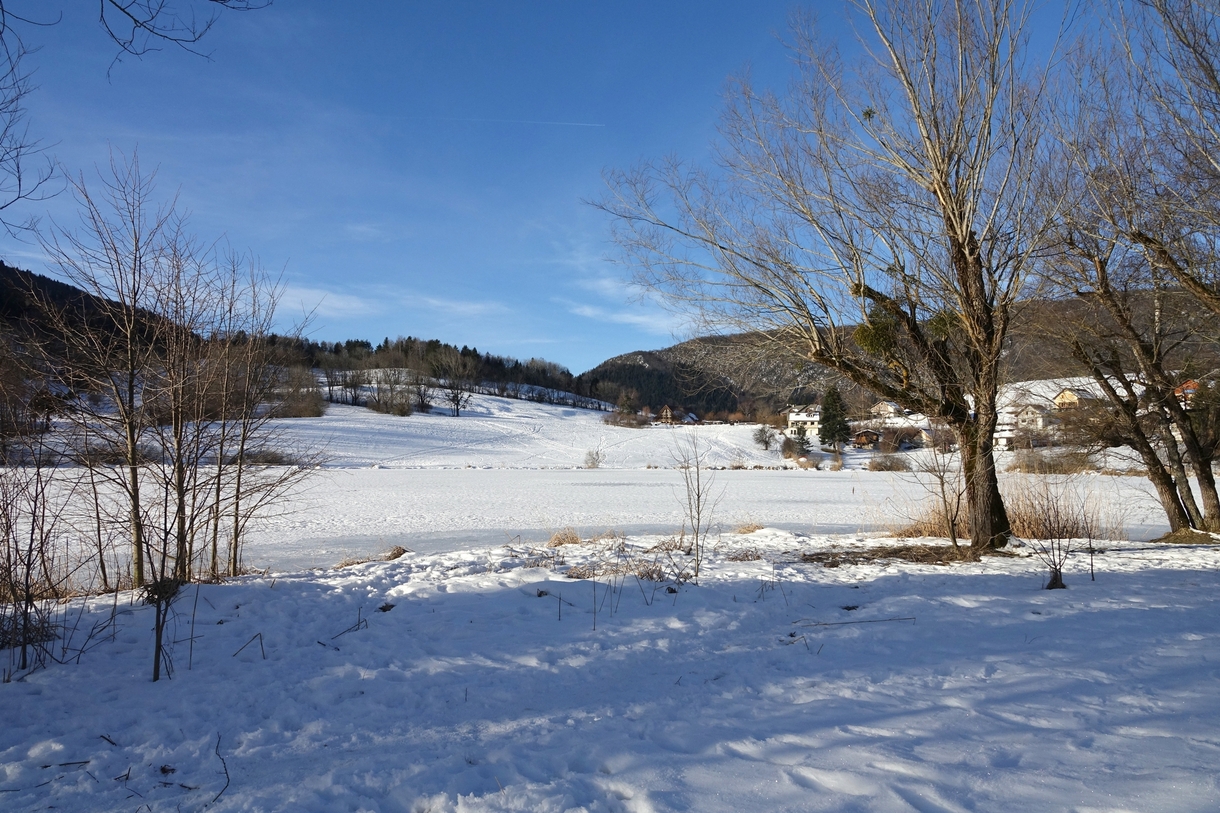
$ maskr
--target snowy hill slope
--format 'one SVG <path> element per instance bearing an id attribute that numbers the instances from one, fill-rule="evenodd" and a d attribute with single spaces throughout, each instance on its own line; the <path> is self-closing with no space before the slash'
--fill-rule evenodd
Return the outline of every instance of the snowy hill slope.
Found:
<path id="1" fill-rule="evenodd" d="M 276 427 L 304 449 L 322 450 L 330 467 L 447 468 L 583 468 L 588 451 L 602 449 L 602 468 L 672 467 L 676 444 L 693 430 L 689 427 L 657 426 L 633 429 L 604 424 L 606 413 L 477 394 L 458 418 L 442 408 L 405 417 L 390 416 L 351 406 L 331 405 L 323 418 L 278 421 Z M 754 425 L 699 426 L 696 432 L 709 449 L 709 465 L 775 466 L 782 462 L 777 451 L 763 452 L 751 439 Z"/>

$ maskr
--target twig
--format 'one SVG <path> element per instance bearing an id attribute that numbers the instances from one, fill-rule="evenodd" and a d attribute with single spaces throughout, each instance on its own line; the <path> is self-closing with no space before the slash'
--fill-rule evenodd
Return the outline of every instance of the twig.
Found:
<path id="1" fill-rule="evenodd" d="M 209 806 L 219 799 L 222 794 L 226 791 L 230 784 L 231 778 L 227 768 L 227 764 L 220 752 L 219 747 L 221 739 L 219 732 L 214 752 L 221 762 L 226 778 L 225 784 L 215 797 L 206 805 Z"/>
<path id="2" fill-rule="evenodd" d="M 257 633 L 231 656 L 234 657 L 257 639 L 258 639 L 262 653 L 262 658 L 266 660 L 265 650 L 263 644 L 263 637 L 261 632 Z"/>
<path id="3" fill-rule="evenodd" d="M 362 608 L 358 607 L 358 620 L 356 624 L 331 637 L 331 641 L 347 633 L 364 629 L 368 627 L 368 621 L 362 618 L 361 611 Z"/>
<path id="4" fill-rule="evenodd" d="M 648 596 L 643 587 L 638 575 L 633 574 L 641 591 L 643 597 L 645 601 L 647 606 L 651 606 L 651 601 Z M 655 590 L 654 593 L 655 596 Z"/>
<path id="5" fill-rule="evenodd" d="M 196 614 L 200 591 L 200 585 L 197 583 L 193 607 L 192 610 L 190 640 L 188 651 L 188 671 L 191 671 L 193 662 L 193 646 L 195 638 L 195 628 Z"/>
<path id="6" fill-rule="evenodd" d="M 802 623 L 800 620 L 792 623 L 807 627 L 817 627 L 847 625 L 854 624 L 878 623 L 908 621 L 915 622 L 916 617 L 897 617 L 893 618 L 853 621 L 833 622 L 818 622 Z"/>
<path id="7" fill-rule="evenodd" d="M 104 735 L 99 735 L 101 739 L 105 740 L 107 742 L 113 746 L 118 747 L 116 742 L 106 735 L 102 734 Z"/>

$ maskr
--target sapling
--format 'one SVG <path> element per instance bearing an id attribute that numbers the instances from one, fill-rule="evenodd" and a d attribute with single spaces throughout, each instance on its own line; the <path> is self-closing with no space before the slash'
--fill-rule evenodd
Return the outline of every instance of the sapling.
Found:
<path id="1" fill-rule="evenodd" d="M 692 431 L 675 444 L 674 459 L 683 479 L 684 492 L 678 495 L 684 511 L 683 536 L 687 528 L 691 530 L 686 552 L 693 556 L 693 581 L 697 585 L 704 551 L 704 541 L 711 528 L 713 514 L 724 494 L 724 488 L 716 490 L 716 477 L 708 468 L 709 447 L 701 439 L 696 431 Z"/>

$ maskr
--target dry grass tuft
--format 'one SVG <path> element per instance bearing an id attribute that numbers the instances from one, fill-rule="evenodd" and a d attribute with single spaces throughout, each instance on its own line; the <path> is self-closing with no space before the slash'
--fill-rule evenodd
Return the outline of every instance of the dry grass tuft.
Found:
<path id="1" fill-rule="evenodd" d="M 684 532 L 678 535 L 666 538 L 652 546 L 646 549 L 646 553 L 661 553 L 684 552 L 688 551 L 691 544 Z"/>
<path id="2" fill-rule="evenodd" d="M 895 454 L 880 454 L 872 457 L 869 461 L 867 470 L 874 471 L 892 472 L 897 471 L 910 471 L 910 464 L 906 458 Z"/>
<path id="3" fill-rule="evenodd" d="M 1005 504 L 1013 534 L 1018 538 L 1036 540 L 1059 539 L 1093 539 L 1097 537 L 1100 526 L 1096 503 L 1077 493 L 1069 483 L 1040 481 L 1013 491 L 1005 496 Z"/>
<path id="4" fill-rule="evenodd" d="M 909 524 L 891 529 L 892 535 L 897 537 L 916 538 L 928 537 L 939 538 L 949 538 L 949 523 L 942 506 L 938 504 L 932 504 L 921 507 L 916 515 L 908 517 Z M 963 510 L 955 525 L 955 529 L 958 539 L 968 538 L 969 531 Z"/>
<path id="5" fill-rule="evenodd" d="M 730 551 L 724 557 L 726 561 L 735 562 L 757 561 L 764 558 L 762 552 L 756 548 L 752 547 L 748 547 Z"/>
<path id="6" fill-rule="evenodd" d="M 1036 450 L 1024 450 L 1016 453 L 1007 471 L 1031 474 L 1058 475 L 1066 475 L 1097 471 L 1098 468 L 1087 452 L 1066 450 L 1053 453 Z"/>
<path id="7" fill-rule="evenodd" d="M 565 572 L 566 578 L 577 579 L 599 578 L 607 576 L 632 575 L 644 581 L 662 582 L 666 580 L 665 570 L 659 563 L 632 557 L 573 565 Z"/>
<path id="8" fill-rule="evenodd" d="M 747 523 L 735 529 L 734 533 L 741 535 L 747 535 L 763 529 L 765 526 L 755 523 Z"/>
<path id="9" fill-rule="evenodd" d="M 383 557 L 384 561 L 393 561 L 398 559 L 410 551 L 401 546 L 394 546 L 385 553 Z"/>
<path id="10" fill-rule="evenodd" d="M 572 527 L 567 527 L 552 534 L 547 544 L 548 548 L 555 548 L 567 545 L 572 545 L 581 544 L 583 540 L 580 537 Z"/>

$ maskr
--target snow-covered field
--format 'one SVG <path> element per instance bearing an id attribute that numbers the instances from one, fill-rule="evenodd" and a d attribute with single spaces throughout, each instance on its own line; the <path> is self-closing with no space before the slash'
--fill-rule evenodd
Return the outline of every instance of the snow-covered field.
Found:
<path id="1" fill-rule="evenodd" d="M 922 492 L 908 478 L 849 467 L 843 471 L 719 470 L 724 495 L 699 584 L 655 583 L 624 573 L 569 579 L 573 566 L 689 565 L 683 554 L 655 550 L 681 522 L 673 491 L 678 473 L 666 468 L 676 430 L 605 428 L 597 416 L 514 402 L 461 417 L 386 418 L 350 409 L 285 427 L 307 446 L 328 438 L 331 462 L 252 542 L 246 559 L 273 572 L 187 590 L 171 625 L 173 678 L 150 684 L 152 611 L 124 593 L 72 604 L 70 652 L 89 641 L 89 651 L 0 687 L 0 810 L 135 811 L 746 811 L 1215 811 L 1220 802 L 1220 549 L 1123 541 L 1103 543 L 1093 582 L 1084 555 L 1069 561 L 1066 591 L 1041 591 L 1044 575 L 1025 547 L 1015 556 L 947 567 L 883 561 L 830 568 L 800 559 L 803 553 L 894 544 L 869 534 Z M 1129 537 L 1147 539 L 1159 530 L 1139 479 L 1096 476 L 1085 486 L 1128 522 Z M 749 448 L 750 427 L 705 427 L 699 431 L 723 464 L 778 465 L 778 455 Z M 415 551 L 391 562 L 291 570 L 403 542 Z M 569 525 L 590 531 L 616 526 L 626 537 L 544 549 L 551 531 Z M 573 470 L 597 441 L 609 452 L 600 469 Z M 746 521 L 768 526 L 747 535 L 734 530 Z"/>
<path id="2" fill-rule="evenodd" d="M 327 462 L 284 507 L 252 529 L 245 557 L 249 566 L 281 570 L 333 564 L 344 559 L 371 556 L 397 544 L 422 553 L 503 543 L 519 536 L 524 541 L 545 541 L 554 531 L 570 526 L 590 535 L 610 528 L 637 533 L 671 532 L 682 524 L 680 480 L 673 458 L 693 433 L 707 449 L 708 464 L 725 469 L 716 473 L 723 495 L 714 517 L 725 531 L 750 523 L 809 533 L 879 532 L 900 524 L 927 495 L 909 475 L 865 471 L 867 453 L 848 453 L 844 471 L 786 469 L 777 450 L 763 451 L 752 440 L 752 425 L 630 429 L 605 425 L 600 413 L 478 395 L 458 419 L 442 413 L 396 418 L 353 407 L 333 405 L 323 419 L 282 421 L 278 428 L 301 450 L 321 453 Z M 1149 539 L 1167 530 L 1144 479 L 1105 477 L 1085 486 L 1122 518 L 1133 539 Z M 600 448 L 603 460 L 597 469 L 583 469 L 587 451 Z"/>

